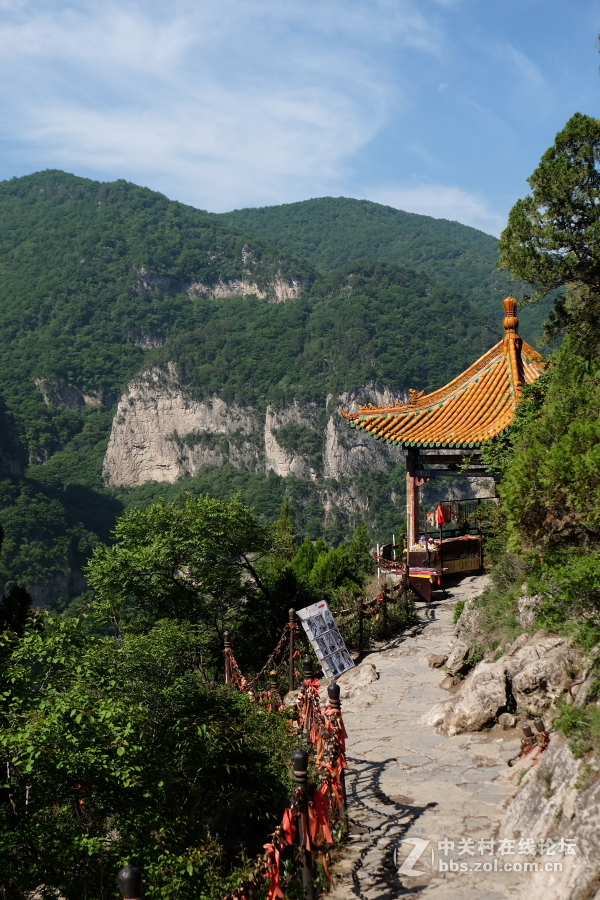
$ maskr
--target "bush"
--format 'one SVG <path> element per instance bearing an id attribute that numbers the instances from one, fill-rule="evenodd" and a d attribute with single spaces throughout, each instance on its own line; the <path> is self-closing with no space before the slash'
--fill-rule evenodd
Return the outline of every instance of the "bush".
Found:
<path id="1" fill-rule="evenodd" d="M 291 749 L 285 718 L 254 704 L 245 695 L 206 685 L 198 666 L 198 633 L 193 626 L 159 622 L 147 634 L 98 637 L 91 633 L 87 619 L 65 619 L 44 614 L 30 622 L 21 641 L 6 633 L 3 640 L 0 740 L 8 766 L 8 785 L 0 813 L 0 891 L 6 896 L 22 896 L 44 884 L 46 894 L 76 900 L 87 894 L 113 896 L 117 869 L 128 861 L 144 868 L 147 897 L 197 900 L 197 896 L 220 900 L 246 855 L 257 853 L 285 807 L 290 785 L 286 763 Z"/>

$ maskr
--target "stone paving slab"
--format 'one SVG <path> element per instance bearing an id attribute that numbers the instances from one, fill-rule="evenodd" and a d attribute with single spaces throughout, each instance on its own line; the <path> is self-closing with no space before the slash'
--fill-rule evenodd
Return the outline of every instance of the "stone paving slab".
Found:
<path id="1" fill-rule="evenodd" d="M 495 839 L 502 813 L 502 804 L 515 787 L 499 775 L 505 771 L 507 760 L 519 751 L 519 739 L 514 731 L 465 734 L 447 737 L 418 722 L 421 716 L 449 694 L 439 688 L 444 670 L 427 668 L 426 657 L 431 653 L 445 653 L 454 639 L 453 612 L 456 601 L 478 595 L 486 584 L 485 576 L 465 578 L 434 600 L 429 611 L 421 604 L 419 632 L 392 642 L 386 648 L 368 655 L 365 662 L 374 664 L 380 677 L 360 694 L 343 703 L 344 718 L 349 737 L 347 783 L 352 834 L 335 868 L 337 882 L 329 900 L 394 900 L 400 898 L 427 900 L 503 900 L 521 884 L 522 874 L 502 871 L 503 858 L 489 854 L 489 847 L 478 842 Z M 471 856 L 460 842 L 472 840 L 476 855 Z M 410 853 L 418 854 L 418 861 L 406 862 Z"/>

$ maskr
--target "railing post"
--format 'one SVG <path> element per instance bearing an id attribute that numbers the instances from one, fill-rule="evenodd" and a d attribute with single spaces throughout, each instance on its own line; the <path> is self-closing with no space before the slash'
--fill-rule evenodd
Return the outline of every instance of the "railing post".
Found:
<path id="1" fill-rule="evenodd" d="M 384 629 L 387 629 L 387 601 L 388 597 L 387 592 L 387 582 L 385 582 L 383 588 L 383 607 L 382 614 Z"/>
<path id="2" fill-rule="evenodd" d="M 484 572 L 484 561 L 483 538 L 483 533 L 480 522 L 478 524 L 479 542 L 479 553 L 480 559 L 479 558 L 481 574 Z"/>
<path id="3" fill-rule="evenodd" d="M 142 889 L 141 872 L 139 868 L 131 865 L 128 865 L 120 869 L 117 875 L 117 879 L 120 892 L 124 900 L 141 900 L 142 896 Z"/>
<path id="4" fill-rule="evenodd" d="M 313 679 L 313 665 L 312 660 L 310 656 L 306 655 L 303 659 L 303 679 L 309 681 Z"/>
<path id="5" fill-rule="evenodd" d="M 294 688 L 295 678 L 294 674 L 295 668 L 294 664 L 295 642 L 295 626 L 296 622 L 295 611 L 293 608 L 289 608 L 289 615 L 290 638 L 289 645 L 289 690 L 293 692 Z"/>
<path id="6" fill-rule="evenodd" d="M 308 752 L 297 748 L 292 755 L 292 763 L 295 781 L 299 795 L 300 814 L 297 821 L 298 837 L 300 848 L 300 853 L 302 880 L 305 900 L 315 900 L 315 893 L 312 866 L 312 852 L 307 848 L 310 838 L 305 832 L 308 821 Z"/>
<path id="7" fill-rule="evenodd" d="M 313 677 L 313 673 L 312 660 L 310 656 L 306 655 L 303 659 L 303 681 L 312 681 Z M 306 720 L 305 722 L 305 726 L 303 730 L 306 737 L 308 738 L 309 730 L 306 726 Z"/>
<path id="8" fill-rule="evenodd" d="M 273 708 L 276 708 L 275 703 L 277 697 L 279 697 L 279 691 L 278 670 L 271 670 L 269 674 L 270 678 L 270 682 L 271 700 Z"/>
<path id="9" fill-rule="evenodd" d="M 230 654 L 231 650 L 230 635 L 230 631 L 225 631 L 223 636 L 224 640 L 225 666 L 225 686 L 230 687 L 232 682 L 231 673 Z"/>
<path id="10" fill-rule="evenodd" d="M 364 652 L 364 598 L 360 596 L 359 601 L 358 613 L 359 625 L 358 648 L 359 655 Z"/>
<path id="11" fill-rule="evenodd" d="M 329 704 L 331 707 L 339 716 L 341 725 L 341 703 L 340 698 L 341 690 L 339 684 L 335 683 L 335 682 L 327 686 L 327 691 L 329 700 Z M 342 767 L 341 774 L 341 783 L 344 807 L 344 814 L 343 818 L 344 828 L 347 832 L 348 827 L 347 816 L 347 798 L 345 776 L 345 772 Z"/>

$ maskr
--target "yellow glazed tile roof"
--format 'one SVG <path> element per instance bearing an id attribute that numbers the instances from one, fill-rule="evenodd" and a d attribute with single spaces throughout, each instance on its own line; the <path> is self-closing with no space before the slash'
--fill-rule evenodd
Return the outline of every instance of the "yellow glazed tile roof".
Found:
<path id="1" fill-rule="evenodd" d="M 405 446 L 440 447 L 476 447 L 498 435 L 512 423 L 522 384 L 535 381 L 543 369 L 541 358 L 537 351 L 519 337 L 515 298 L 505 298 L 504 338 L 459 376 L 444 387 L 428 395 L 410 390 L 410 399 L 406 405 L 368 406 L 360 407 L 358 413 L 350 414 L 340 410 L 351 427 L 359 428 L 379 439 Z"/>

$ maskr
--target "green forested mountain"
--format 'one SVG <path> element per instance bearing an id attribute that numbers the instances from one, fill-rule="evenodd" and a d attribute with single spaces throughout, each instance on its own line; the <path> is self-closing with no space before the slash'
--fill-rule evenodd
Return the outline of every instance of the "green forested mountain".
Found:
<path id="1" fill-rule="evenodd" d="M 329 272 L 343 269 L 350 261 L 364 257 L 400 264 L 423 272 L 434 280 L 440 280 L 463 296 L 476 301 L 496 315 L 497 300 L 519 292 L 506 273 L 497 268 L 499 242 L 492 236 L 458 222 L 410 213 L 370 201 L 339 197 L 326 197 L 277 206 L 236 210 L 219 216 L 223 220 L 259 236 L 281 248 L 304 257 L 318 269 Z M 541 325 L 546 317 L 550 303 L 525 309 L 522 314 L 522 334 L 534 343 L 541 333 Z"/>
<path id="2" fill-rule="evenodd" d="M 250 241 L 236 229 L 196 209 L 172 202 L 162 195 L 123 181 L 100 183 L 52 170 L 0 183 L 0 346 L 2 354 L 0 389 L 19 422 L 30 451 L 43 459 L 82 428 L 82 416 L 71 409 L 45 404 L 34 380 L 39 379 L 76 389 L 111 406 L 125 381 L 144 364 L 144 344 L 159 343 L 194 326 L 198 318 L 190 315 L 193 305 L 185 291 L 190 284 L 210 287 L 220 281 L 247 279 L 266 291 L 276 274 L 310 284 L 312 267 L 259 241 Z"/>
<path id="3" fill-rule="evenodd" d="M 185 487 L 223 497 L 235 491 L 271 518 L 286 495 L 293 504 L 300 531 L 315 537 L 322 533 L 325 515 L 318 483 L 325 443 L 326 406 L 346 391 L 433 389 L 453 378 L 500 337 L 502 313 L 498 300 L 506 291 L 476 288 L 481 278 L 502 279 L 493 269 L 494 240 L 474 230 L 422 217 L 423 233 L 412 235 L 410 253 L 396 260 L 357 226 L 354 237 L 350 219 L 327 250 L 319 221 L 315 225 L 310 260 L 250 232 L 245 224 L 169 201 L 161 194 L 121 181 L 103 184 L 55 170 L 0 183 L 0 395 L 17 423 L 22 449 L 31 461 L 23 479 L 13 475 L 0 484 L 0 520 L 7 533 L 0 565 L 0 583 L 53 584 L 53 595 L 76 592 L 83 584 L 74 574 L 98 539 L 107 540 L 116 515 L 129 503 L 146 504 L 162 494 L 172 496 Z M 175 368 L 180 384 L 192 402 L 217 397 L 263 416 L 267 407 L 283 409 L 297 402 L 314 404 L 313 420 L 275 427 L 277 441 L 283 450 L 304 454 L 317 475 L 282 478 L 255 462 L 244 468 L 210 464 L 184 483 L 141 485 L 130 491 L 106 489 L 100 473 L 118 400 L 131 378 L 152 367 L 164 371 Z M 369 511 L 371 528 L 395 528 L 400 513 L 390 498 L 401 496 L 403 475 L 391 465 L 355 473 L 352 491 Z M 209 432 L 175 437 L 211 448 L 228 440 Z M 328 537 L 338 541 L 357 520 L 330 517 Z M 435 228 L 450 235 L 445 270 Z M 387 209 L 351 201 L 321 201 L 348 209 Z M 309 238 L 309 225 L 298 226 L 300 249 Z M 334 480 L 327 489 L 336 497 L 345 487 Z M 261 424 L 255 440 L 264 440 Z"/>

